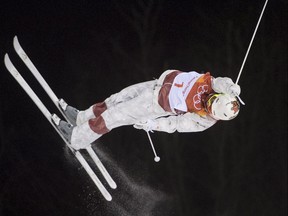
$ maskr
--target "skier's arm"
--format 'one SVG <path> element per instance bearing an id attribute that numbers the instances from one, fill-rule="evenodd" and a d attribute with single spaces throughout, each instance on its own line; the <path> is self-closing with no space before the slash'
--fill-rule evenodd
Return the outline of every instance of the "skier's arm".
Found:
<path id="1" fill-rule="evenodd" d="M 155 131 L 161 131 L 165 132 L 172 133 L 176 131 L 181 132 L 198 132 L 203 131 L 207 129 L 216 123 L 216 120 L 213 119 L 209 117 L 201 117 L 198 115 L 194 113 L 187 113 L 183 115 L 164 117 L 163 117 L 153 120 L 148 120 L 147 122 L 143 123 L 135 124 L 134 127 L 138 129 L 150 130 Z"/>

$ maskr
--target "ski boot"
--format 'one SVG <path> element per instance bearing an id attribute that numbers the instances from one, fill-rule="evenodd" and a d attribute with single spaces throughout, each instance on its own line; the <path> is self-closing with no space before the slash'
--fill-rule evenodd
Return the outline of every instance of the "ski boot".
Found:
<path id="1" fill-rule="evenodd" d="M 53 114 L 52 117 L 51 116 L 53 122 L 56 126 L 65 139 L 68 143 L 71 143 L 71 138 L 73 129 L 73 125 L 72 125 L 69 123 L 62 120 L 55 114 Z"/>
<path id="2" fill-rule="evenodd" d="M 73 107 L 68 105 L 63 99 L 60 99 L 59 101 L 59 105 L 60 107 L 63 111 L 68 120 L 72 125 L 76 126 L 77 114 L 78 116 L 79 110 Z"/>

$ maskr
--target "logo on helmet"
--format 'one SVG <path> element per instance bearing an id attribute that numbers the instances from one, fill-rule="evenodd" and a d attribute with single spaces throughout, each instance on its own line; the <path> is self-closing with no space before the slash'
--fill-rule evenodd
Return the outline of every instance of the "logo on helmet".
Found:
<path id="1" fill-rule="evenodd" d="M 240 105 L 236 99 L 235 101 L 233 101 L 231 102 L 232 106 L 231 110 L 234 111 L 234 115 L 235 114 L 239 111 L 240 107 Z"/>

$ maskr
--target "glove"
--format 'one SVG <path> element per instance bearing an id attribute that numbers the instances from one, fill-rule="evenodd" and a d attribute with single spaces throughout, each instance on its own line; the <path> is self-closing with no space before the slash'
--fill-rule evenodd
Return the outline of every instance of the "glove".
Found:
<path id="1" fill-rule="evenodd" d="M 212 84 L 212 88 L 215 92 L 220 93 L 228 94 L 229 95 L 233 97 L 239 96 L 241 91 L 240 87 L 238 84 L 234 84 L 234 83 L 230 78 L 224 77 L 219 77 L 214 79 L 213 78 Z"/>
<path id="2" fill-rule="evenodd" d="M 239 85 L 237 84 L 231 84 L 231 85 L 227 87 L 226 92 L 223 92 L 227 94 L 228 94 L 233 97 L 239 96 L 241 92 L 241 89 Z"/>
<path id="3" fill-rule="evenodd" d="M 148 120 L 144 122 L 140 122 L 133 125 L 134 128 L 138 129 L 142 129 L 146 131 L 150 131 L 153 132 L 153 129 L 156 128 L 156 122 L 157 121 L 153 120 L 148 119 Z"/>

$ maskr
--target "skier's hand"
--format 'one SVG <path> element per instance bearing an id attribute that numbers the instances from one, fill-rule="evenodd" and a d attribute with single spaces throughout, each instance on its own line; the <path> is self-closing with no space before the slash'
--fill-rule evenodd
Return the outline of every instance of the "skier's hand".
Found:
<path id="1" fill-rule="evenodd" d="M 235 97 L 239 96 L 241 92 L 241 89 L 239 85 L 237 84 L 233 84 L 229 86 L 228 86 L 225 93 L 229 94 L 230 96 Z"/>
<path id="2" fill-rule="evenodd" d="M 219 78 L 214 78 L 212 81 L 212 88 L 215 92 L 220 93 L 228 94 L 229 95 L 233 97 L 239 96 L 241 91 L 241 89 L 239 85 L 234 83 L 231 78 L 223 77 L 217 77 Z"/>
<path id="3" fill-rule="evenodd" d="M 147 119 L 149 120 L 142 122 L 144 121 L 137 123 L 132 126 L 137 129 L 142 129 L 146 131 L 150 131 L 153 132 L 153 129 L 156 128 L 156 122 L 157 121 L 153 120 Z"/>

